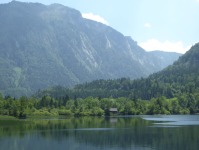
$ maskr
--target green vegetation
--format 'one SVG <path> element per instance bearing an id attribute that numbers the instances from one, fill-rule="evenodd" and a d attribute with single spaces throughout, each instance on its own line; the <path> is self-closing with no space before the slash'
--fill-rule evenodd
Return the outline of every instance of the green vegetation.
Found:
<path id="1" fill-rule="evenodd" d="M 139 99 L 148 100 L 162 96 L 164 96 L 167 98 L 172 98 L 182 96 L 190 91 L 190 92 L 199 93 L 199 76 L 198 78 L 199 70 L 199 43 L 196 43 L 187 53 L 180 57 L 178 61 L 174 62 L 174 64 L 157 73 L 152 74 L 147 78 L 143 78 L 134 80 L 130 80 L 130 78 L 122 78 L 114 80 L 97 80 L 87 83 L 77 85 L 72 89 L 67 88 L 59 86 L 38 91 L 32 96 L 39 98 L 46 94 L 50 94 L 48 95 L 55 98 L 57 97 L 64 96 L 67 92 L 71 98 L 77 95 L 77 97 L 85 98 L 89 96 L 96 97 L 100 96 L 103 98 L 111 97 L 115 98 L 122 97 L 127 97 L 131 96 L 136 95 Z"/>
<path id="2" fill-rule="evenodd" d="M 15 117 L 11 116 L 0 116 L 0 120 L 9 119 L 9 120 L 16 119 Z"/>
<path id="3" fill-rule="evenodd" d="M 161 60 L 156 57 L 152 54 L 147 52 L 136 44 L 137 43 L 129 37 L 126 37 L 109 26 L 83 18 L 80 12 L 74 9 L 57 4 L 47 6 L 37 3 L 25 3 L 14 1 L 9 3 L 0 5 L 0 21 L 1 19 L 0 29 L 0 93 L 14 97 L 19 98 L 22 96 L 28 97 L 35 93 L 39 88 L 42 89 L 59 85 L 71 88 L 78 84 L 92 81 L 98 79 L 115 79 L 123 77 L 129 77 L 132 79 L 140 78 L 141 76 L 146 77 L 151 73 L 161 70 Z"/>
<path id="4" fill-rule="evenodd" d="M 108 110 L 111 108 L 117 108 L 118 111 L 117 114 L 124 115 L 141 115 L 146 114 L 150 115 L 155 114 L 193 114 L 199 112 L 199 93 L 194 93 L 191 90 L 187 93 L 185 93 L 181 96 L 174 98 L 170 99 L 166 99 L 164 96 L 156 98 L 153 98 L 149 101 L 137 99 L 136 95 L 129 95 L 129 97 L 122 97 L 114 99 L 113 97 L 107 98 L 99 98 L 101 97 L 94 98 L 90 96 L 84 99 L 74 97 L 74 100 L 69 98 L 67 93 L 65 97 L 61 97 L 58 99 L 51 98 L 50 96 L 43 96 L 42 98 L 36 99 L 32 97 L 28 99 L 22 96 L 19 100 L 9 97 L 1 98 L 0 103 L 0 115 L 8 115 L 23 118 L 27 116 L 53 116 L 64 115 L 87 116 L 94 116 L 111 115 Z"/>
<path id="5" fill-rule="evenodd" d="M 198 76 L 199 72 L 198 64 L 199 52 L 199 44 L 195 44 L 187 53 L 179 58 L 173 65 L 168 67 L 162 71 L 151 75 L 147 78 L 143 78 L 134 80 L 130 80 L 129 78 L 123 78 L 115 80 L 98 80 L 88 83 L 76 85 L 73 89 L 59 86 L 42 90 L 38 90 L 32 97 L 28 98 L 22 97 L 18 100 L 7 96 L 4 98 L 0 95 L 0 114 L 5 115 L 9 115 L 19 117 L 25 117 L 28 115 L 39 116 L 74 115 L 80 116 L 91 115 L 95 116 L 110 115 L 108 111 L 109 108 L 117 108 L 119 114 L 127 115 L 150 114 L 193 114 L 199 112 L 199 80 Z M 70 99 L 71 96 L 75 99 Z"/>
<path id="6" fill-rule="evenodd" d="M 126 41 L 132 49 L 133 48 L 132 52 L 141 60 L 141 55 L 147 54 L 131 38 L 125 37 L 111 28 L 89 20 L 83 19 L 84 23 L 93 24 L 89 31 L 89 35 L 86 28 L 81 26 L 83 23 L 76 22 L 77 17 L 81 20 L 81 15 L 78 11 L 59 5 L 44 6 L 40 4 L 34 5 L 27 3 L 13 2 L 5 5 L 5 7 L 12 10 L 14 18 L 18 18 L 20 26 L 8 26 L 11 24 L 16 24 L 16 22 L 10 23 L 13 19 L 7 20 L 5 9 L 0 9 L 2 21 L 6 23 L 3 25 L 15 34 L 10 37 L 4 31 L 4 27 L 0 28 L 0 33 L 5 36 L 0 38 L 0 58 L 0 71 L 1 75 L 0 82 L 0 91 L 5 95 L 10 95 L 18 99 L 7 96 L 0 99 L 0 114 L 21 117 L 25 117 L 28 115 L 43 115 L 48 116 L 55 115 L 109 115 L 108 109 L 115 106 L 118 110 L 118 113 L 123 114 L 186 114 L 198 112 L 199 75 L 199 43 L 195 44 L 186 54 L 180 57 L 178 61 L 161 71 L 153 74 L 146 78 L 132 80 L 129 78 L 121 78 L 113 80 L 104 80 L 108 78 L 113 78 L 122 77 L 124 74 L 133 78 L 147 75 L 147 70 L 153 71 L 157 69 L 147 65 L 143 69 L 139 64 L 132 56 L 125 53 L 118 54 L 118 51 L 123 52 L 124 50 L 118 48 L 114 43 L 125 46 Z M 111 51 L 107 51 L 107 46 L 102 43 L 96 43 L 100 37 L 95 34 L 101 35 L 102 30 L 107 35 L 100 38 L 108 40 L 111 44 Z M 38 88 L 41 88 L 31 98 L 20 97 L 29 95 Z M 76 83 L 77 85 L 71 89 L 57 85 L 59 84 L 71 87 Z M 105 78 L 82 84 L 78 83 L 101 78 Z M 66 10 L 71 10 L 73 15 L 73 20 Z M 63 19 L 61 14 L 65 14 L 67 19 Z M 149 64 L 150 60 L 147 58 L 145 64 Z M 28 38 L 21 36 L 22 31 Z M 159 64 L 156 58 L 154 64 Z M 97 28 L 101 30 L 96 30 L 95 25 L 99 25 Z M 33 11 L 38 7 L 40 11 Z M 151 54 L 149 59 L 154 60 Z M 43 89 L 54 85 L 55 87 Z M 75 21 L 77 26 L 71 23 Z M 105 30 L 113 31 L 106 33 Z M 56 14 L 54 10 L 61 13 Z M 22 27 L 26 23 L 26 28 Z M 115 51 L 118 55 L 113 55 Z M 150 100 L 148 102 L 143 100 Z"/>
<path id="7" fill-rule="evenodd" d="M 46 94 L 54 98 L 59 97 L 63 97 L 65 93 L 68 93 L 70 97 L 76 96 L 84 99 L 90 96 L 92 96 L 95 100 L 97 97 L 100 101 L 106 98 L 112 99 L 116 102 L 119 103 L 122 108 L 120 113 L 129 114 L 185 114 L 194 113 L 198 112 L 199 102 L 199 76 L 198 78 L 199 70 L 198 66 L 199 64 L 199 43 L 197 43 L 184 55 L 180 57 L 178 61 L 174 62 L 174 64 L 157 73 L 152 74 L 147 78 L 143 78 L 134 80 L 130 80 L 130 78 L 123 78 L 115 80 L 96 80 L 92 82 L 83 84 L 76 85 L 72 90 L 68 88 L 59 86 L 38 91 L 32 97 L 39 98 Z M 140 99 L 138 102 L 142 109 L 141 108 L 139 113 L 139 107 L 136 107 L 135 99 Z M 130 109 L 125 108 L 125 103 L 128 103 Z M 150 100 L 148 103 L 141 100 Z M 118 102 L 118 99 L 122 99 L 122 102 Z M 133 104 L 127 102 L 131 102 L 135 102 Z M 132 112 L 129 111 L 133 108 Z M 141 105 L 143 102 L 144 106 Z"/>

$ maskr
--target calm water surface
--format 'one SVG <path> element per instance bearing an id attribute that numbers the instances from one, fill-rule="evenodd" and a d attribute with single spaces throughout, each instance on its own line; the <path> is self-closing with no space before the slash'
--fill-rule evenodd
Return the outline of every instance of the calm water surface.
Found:
<path id="1" fill-rule="evenodd" d="M 137 150 L 195 150 L 199 149 L 199 115 L 160 115 L 156 116 L 135 116 L 101 117 L 68 117 L 56 118 L 34 119 L 34 118 L 18 121 L 0 121 L 0 150 L 52 150 L 56 149 L 77 150 L 94 150 L 92 149 L 101 150 L 126 150 L 130 149 Z"/>

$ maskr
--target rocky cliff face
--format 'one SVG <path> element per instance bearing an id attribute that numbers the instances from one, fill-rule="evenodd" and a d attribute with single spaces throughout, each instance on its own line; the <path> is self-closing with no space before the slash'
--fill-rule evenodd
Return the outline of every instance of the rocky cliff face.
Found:
<path id="1" fill-rule="evenodd" d="M 170 65 L 171 65 L 176 61 L 180 58 L 179 57 L 183 55 L 184 54 L 173 52 L 165 52 L 157 50 L 155 51 L 148 52 L 151 53 L 156 56 L 161 60 L 161 68 L 163 69 L 169 66 Z"/>
<path id="2" fill-rule="evenodd" d="M 126 37 L 112 28 L 103 24 L 90 20 L 82 18 L 81 13 L 74 9 L 57 4 L 47 6 L 37 3 L 23 3 L 14 1 L 7 4 L 0 4 L 0 60 L 0 79 L 1 83 L 0 87 L 0 91 L 5 95 L 9 94 L 18 97 L 24 95 L 28 96 L 40 88 L 41 89 L 58 85 L 72 87 L 76 84 L 91 81 L 97 79 L 112 79 L 124 77 L 129 77 L 133 79 L 141 77 L 146 77 L 151 73 L 155 72 L 161 69 L 161 60 L 152 54 L 147 52 L 136 44 L 137 43 L 130 37 Z"/>

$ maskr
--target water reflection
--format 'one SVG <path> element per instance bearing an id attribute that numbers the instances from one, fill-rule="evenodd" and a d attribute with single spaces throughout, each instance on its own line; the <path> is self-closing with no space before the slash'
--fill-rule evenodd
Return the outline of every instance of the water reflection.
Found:
<path id="1" fill-rule="evenodd" d="M 125 149 L 146 149 L 169 150 L 167 149 L 176 150 L 186 150 L 184 149 L 194 150 L 199 148 L 199 134 L 198 136 L 199 126 L 194 124 L 199 119 L 198 116 L 129 116 L 127 117 L 73 117 L 69 118 L 35 119 L 30 119 L 23 122 L 6 125 L 0 123 L 0 149 L 4 150 L 23 149 L 33 150 L 35 149 L 39 150 L 64 149 L 70 150 L 71 149 L 85 149 L 89 150 L 94 149 L 112 149 L 116 150 Z M 180 125 L 176 125 L 177 121 Z M 175 126 L 171 124 L 175 122 Z M 181 123 L 184 122 L 184 127 Z M 165 122 L 170 121 L 172 122 Z"/>
<path id="2" fill-rule="evenodd" d="M 180 115 L 164 116 L 165 115 L 161 116 L 157 116 L 159 115 L 155 116 L 155 114 L 152 118 L 150 117 L 149 119 L 149 116 L 142 117 L 142 119 L 146 120 L 162 122 L 160 123 L 155 123 L 153 124 L 159 125 L 171 125 L 176 126 L 174 125 L 178 126 L 193 125 L 199 125 L 199 115 Z M 161 126 L 163 127 L 165 126 Z"/>
<path id="3" fill-rule="evenodd" d="M 117 117 L 112 117 L 114 118 L 110 118 L 110 122 L 113 123 L 117 123 Z"/>

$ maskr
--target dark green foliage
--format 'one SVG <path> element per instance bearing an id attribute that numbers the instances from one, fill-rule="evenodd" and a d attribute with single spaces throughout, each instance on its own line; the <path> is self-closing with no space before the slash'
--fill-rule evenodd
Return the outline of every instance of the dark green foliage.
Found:
<path id="1" fill-rule="evenodd" d="M 53 104 L 53 99 L 51 97 L 50 106 L 51 107 L 52 107 L 54 103 Z"/>
<path id="2" fill-rule="evenodd" d="M 109 109 L 105 109 L 105 116 L 110 116 L 110 114 Z"/>
<path id="3" fill-rule="evenodd" d="M 107 98 L 103 98 L 99 101 L 98 97 L 94 98 L 90 96 L 84 99 L 80 98 L 74 97 L 74 100 L 71 99 L 67 101 L 65 106 L 61 97 L 57 100 L 52 98 L 49 96 L 45 95 L 41 98 L 35 100 L 32 96 L 28 99 L 24 97 L 21 97 L 20 100 L 13 100 L 10 96 L 8 99 L 0 98 L 0 114 L 4 115 L 8 115 L 17 117 L 24 118 L 28 115 L 43 115 L 47 116 L 54 115 L 70 115 L 83 116 L 88 115 L 99 116 L 104 115 L 108 116 L 113 115 L 109 110 L 112 108 L 117 108 L 117 114 L 130 115 L 135 115 L 150 114 L 148 115 L 157 114 L 194 114 L 199 112 L 199 93 L 191 93 L 187 92 L 182 94 L 184 95 L 174 98 L 170 99 L 166 99 L 166 97 L 162 96 L 161 97 L 153 98 L 149 101 L 138 99 L 133 95 L 132 99 L 130 95 L 128 98 L 122 97 L 114 99 L 113 97 Z"/>
<path id="4" fill-rule="evenodd" d="M 46 93 L 50 94 L 50 96 L 55 97 L 56 94 L 63 96 L 65 93 L 69 93 L 70 96 L 74 97 L 75 94 L 78 97 L 85 98 L 89 96 L 98 97 L 100 94 L 102 98 L 106 98 L 112 96 L 113 98 L 124 97 L 128 97 L 135 102 L 137 98 L 148 100 L 154 97 L 158 97 L 163 96 L 170 98 L 181 96 L 185 93 L 190 93 L 191 95 L 194 91 L 199 92 L 199 80 L 198 76 L 199 72 L 199 68 L 197 62 L 199 61 L 199 57 L 195 57 L 195 55 L 199 55 L 199 44 L 195 44 L 186 54 L 180 57 L 178 61 L 166 68 L 162 71 L 155 73 L 151 75 L 147 78 L 143 78 L 134 80 L 130 80 L 130 78 L 123 78 L 112 80 L 111 79 L 107 80 L 102 79 L 93 81 L 89 83 L 80 84 L 76 85 L 73 89 L 69 89 L 64 87 L 60 87 L 60 86 L 43 90 L 39 92 L 34 95 L 36 97 L 40 97 Z M 191 58 L 194 56 L 194 62 Z"/>
<path id="5" fill-rule="evenodd" d="M 78 108 L 78 101 L 76 96 L 75 94 L 74 102 L 75 108 Z"/>
<path id="6" fill-rule="evenodd" d="M 25 113 L 21 111 L 19 115 L 19 118 L 26 118 L 26 113 Z"/>
<path id="7" fill-rule="evenodd" d="M 153 55 L 146 56 L 146 52 L 142 49 L 129 37 L 125 37 L 111 28 L 95 22 L 88 20 L 82 18 L 79 12 L 63 6 L 57 5 L 46 6 L 39 4 L 37 6 L 30 4 L 17 2 L 13 2 L 5 5 L 6 9 L 0 9 L 0 18 L 3 22 L 0 26 L 0 33 L 5 36 L 0 36 L 0 91 L 4 92 L 4 96 L 10 94 L 18 98 L 21 94 L 28 95 L 39 88 L 39 90 L 30 98 L 21 97 L 18 101 L 9 96 L 4 97 L 0 94 L 0 114 L 20 117 L 24 117 L 28 114 L 51 115 L 62 115 L 66 114 L 83 115 L 104 115 L 110 115 L 109 108 L 117 108 L 119 113 L 128 115 L 141 114 L 182 114 L 195 113 L 199 112 L 199 76 L 199 43 L 195 44 L 188 52 L 171 65 L 159 72 L 150 75 L 150 77 L 130 80 L 142 76 L 146 77 L 148 73 L 158 70 L 158 66 L 153 67 L 149 65 L 150 59 L 153 60 Z M 126 42 L 131 48 L 132 53 L 142 60 L 141 55 L 149 58 L 144 63 L 148 65 L 140 65 L 138 60 L 132 59 L 132 55 L 126 55 Z M 7 9 L 11 11 L 11 18 L 5 16 Z M 91 25 L 89 30 L 84 24 Z M 58 14 L 54 13 L 54 9 L 61 13 Z M 160 62 L 156 58 L 153 63 Z M 131 78 L 121 78 L 125 75 Z M 51 88 L 43 89 L 50 86 L 55 86 Z M 65 15 L 65 19 L 60 15 L 61 14 Z M 68 87 L 75 87 L 70 90 Z M 68 11 L 72 13 L 72 18 Z M 108 79 L 110 78 L 119 78 L 117 79 Z M 34 11 L 37 7 L 38 11 Z M 84 82 L 84 84 L 76 84 Z M 99 80 L 94 79 L 104 78 Z M 21 26 L 14 26 L 18 24 Z M 119 48 L 117 44 L 121 45 Z M 92 82 L 85 82 L 93 80 Z M 109 43 L 107 48 L 107 42 Z"/>
<path id="8" fill-rule="evenodd" d="M 99 102 L 102 98 L 100 95 L 98 98 Z"/>
<path id="9" fill-rule="evenodd" d="M 130 80 L 129 78 L 122 78 L 114 80 L 96 80 L 92 82 L 83 84 L 78 84 L 72 89 L 67 88 L 58 86 L 53 88 L 42 90 L 33 96 L 40 98 L 39 97 L 46 93 L 53 97 L 56 94 L 52 91 L 58 91 L 57 94 L 62 96 L 66 93 L 73 97 L 77 94 L 77 97 L 85 98 L 89 96 L 98 98 L 98 94 L 103 98 L 108 98 L 108 97 L 112 98 L 127 97 L 129 101 L 123 100 L 121 104 L 115 103 L 111 104 L 112 108 L 116 106 L 121 113 L 126 114 L 180 114 L 199 113 L 199 80 L 198 76 L 199 72 L 197 61 L 199 57 L 194 57 L 195 59 L 193 62 L 191 58 L 199 52 L 199 44 L 195 44 L 187 53 L 179 58 L 179 60 L 174 63 L 174 65 L 168 67 L 162 71 L 151 75 L 147 78 L 143 78 L 134 80 Z M 101 107 L 105 112 L 106 115 L 109 115 L 108 107 L 108 103 L 101 99 L 100 102 Z M 138 99 L 152 100 L 147 104 L 142 102 Z M 167 98 L 174 98 L 169 100 L 167 100 L 160 96 L 164 96 Z M 90 109 L 93 107 L 90 101 L 88 107 Z"/>

